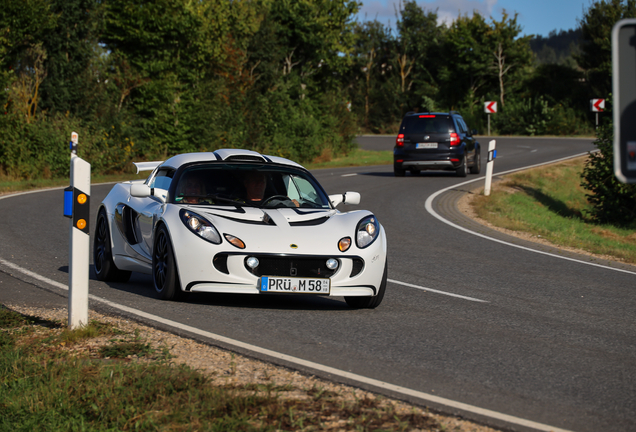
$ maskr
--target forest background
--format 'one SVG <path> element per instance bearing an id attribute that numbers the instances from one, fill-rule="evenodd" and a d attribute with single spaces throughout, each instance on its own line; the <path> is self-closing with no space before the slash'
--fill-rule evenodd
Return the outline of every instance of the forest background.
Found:
<path id="1" fill-rule="evenodd" d="M 131 160 L 158 160 L 181 152 L 208 151 L 226 147 L 245 148 L 306 162 L 350 153 L 356 146 L 354 139 L 358 133 L 395 133 L 406 111 L 460 111 L 471 127 L 485 133 L 484 101 L 498 101 L 498 113 L 491 118 L 492 133 L 524 135 L 592 135 L 595 127 L 588 100 L 611 95 L 611 28 L 619 18 L 636 16 L 633 0 L 604 0 L 591 3 L 576 29 L 551 33 L 548 37 L 522 36 L 516 15 L 504 13 L 500 21 L 477 14 L 460 16 L 449 26 L 438 22 L 436 11 L 422 9 L 415 1 L 403 1 L 392 29 L 376 21 L 356 22 L 359 2 L 345 0 L 4 0 L 0 13 L 0 99 L 0 179 L 52 178 L 69 176 L 68 146 L 71 130 L 80 133 L 80 156 L 91 162 L 93 172 L 103 174 L 131 171 Z"/>

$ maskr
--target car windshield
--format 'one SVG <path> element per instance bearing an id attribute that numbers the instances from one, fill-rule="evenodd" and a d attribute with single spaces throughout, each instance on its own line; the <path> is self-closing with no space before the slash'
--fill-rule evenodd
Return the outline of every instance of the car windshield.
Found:
<path id="1" fill-rule="evenodd" d="M 446 115 L 445 116 L 435 115 L 419 116 L 415 115 L 404 118 L 401 132 L 405 134 L 447 134 L 451 132 L 455 132 L 450 117 Z"/>
<path id="2" fill-rule="evenodd" d="M 256 164 L 233 163 L 221 164 L 216 163 L 193 165 L 185 169 L 180 175 L 173 193 L 174 198 L 173 202 L 179 204 L 212 205 L 249 206 L 268 208 L 330 208 L 329 199 L 323 190 L 312 176 L 302 170 L 291 167 L 262 165 Z"/>

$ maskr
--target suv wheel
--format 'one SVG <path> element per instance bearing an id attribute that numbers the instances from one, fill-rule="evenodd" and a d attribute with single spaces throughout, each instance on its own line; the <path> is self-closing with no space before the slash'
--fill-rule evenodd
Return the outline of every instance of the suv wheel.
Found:
<path id="1" fill-rule="evenodd" d="M 395 167 L 394 168 L 394 175 L 397 177 L 404 177 L 405 173 L 405 171 L 406 170 Z"/>
<path id="2" fill-rule="evenodd" d="M 456 170 L 456 175 L 459 177 L 466 177 L 467 175 L 467 162 L 466 155 L 463 156 L 463 157 L 461 166 Z"/>

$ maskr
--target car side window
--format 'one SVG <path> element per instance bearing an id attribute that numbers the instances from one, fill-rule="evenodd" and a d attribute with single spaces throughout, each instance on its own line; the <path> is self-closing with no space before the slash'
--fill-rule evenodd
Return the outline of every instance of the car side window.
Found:
<path id="1" fill-rule="evenodd" d="M 462 118 L 457 118 L 457 123 L 459 127 L 460 132 L 463 134 L 468 134 L 468 129 L 465 123 Z"/>
<path id="2" fill-rule="evenodd" d="M 168 190 L 172 180 L 174 174 L 174 170 L 170 169 L 163 168 L 158 170 L 158 171 L 151 181 L 149 185 L 152 189 L 153 188 Z"/>

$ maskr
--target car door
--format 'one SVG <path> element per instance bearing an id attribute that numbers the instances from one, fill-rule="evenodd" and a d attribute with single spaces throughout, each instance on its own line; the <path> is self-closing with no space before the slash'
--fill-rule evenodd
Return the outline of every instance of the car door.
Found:
<path id="1" fill-rule="evenodd" d="M 465 122 L 462 117 L 457 117 L 457 122 L 461 135 L 463 141 L 466 145 L 466 154 L 468 162 L 471 164 L 474 162 L 475 154 L 475 140 L 468 128 Z"/>
<path id="2" fill-rule="evenodd" d="M 131 198 L 131 204 L 137 213 L 137 218 L 135 228 L 139 242 L 138 244 L 142 253 L 152 259 L 152 255 L 154 236 L 153 230 L 165 201 L 174 173 L 174 169 L 164 168 L 160 168 L 150 180 L 149 185 L 151 189 L 154 189 L 154 195 L 146 198 Z M 132 200 L 139 200 L 133 203 Z"/>

